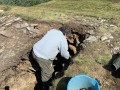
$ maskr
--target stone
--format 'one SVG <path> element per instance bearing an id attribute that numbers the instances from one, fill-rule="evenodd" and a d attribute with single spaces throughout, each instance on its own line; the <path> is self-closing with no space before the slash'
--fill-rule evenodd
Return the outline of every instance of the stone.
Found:
<path id="1" fill-rule="evenodd" d="M 7 31 L 5 30 L 1 31 L 0 30 L 0 35 L 1 35 L 8 38 L 13 36 L 13 33 L 7 33 Z"/>
<path id="2" fill-rule="evenodd" d="M 67 38 L 68 42 L 72 43 L 73 45 L 74 41 L 74 38 Z"/>
<path id="3" fill-rule="evenodd" d="M 27 30 L 26 29 L 22 29 L 25 34 L 27 33 Z"/>
<path id="4" fill-rule="evenodd" d="M 101 19 L 101 21 L 102 23 L 106 21 L 105 19 Z"/>
<path id="5" fill-rule="evenodd" d="M 13 23 L 6 23 L 5 26 L 9 26 Z"/>
<path id="6" fill-rule="evenodd" d="M 28 23 L 24 22 L 26 23 L 21 24 L 21 28 L 28 27 L 29 26 Z"/>
<path id="7" fill-rule="evenodd" d="M 110 27 L 118 27 L 116 26 L 112 24 L 111 23 Z"/>
<path id="8" fill-rule="evenodd" d="M 0 13 L 4 13 L 4 10 L 0 10 Z"/>
<path id="9" fill-rule="evenodd" d="M 75 39 L 77 44 L 79 44 L 80 43 L 79 36 L 75 34 L 73 34 L 74 39 Z"/>
<path id="10" fill-rule="evenodd" d="M 107 40 L 109 38 L 107 36 L 103 36 L 99 39 L 102 41 Z"/>
<path id="11" fill-rule="evenodd" d="M 112 42 L 110 40 L 106 40 L 107 44 L 108 43 Z"/>
<path id="12" fill-rule="evenodd" d="M 0 28 L 0 32 L 1 31 L 5 30 L 5 26 L 4 26 Z"/>
<path id="13" fill-rule="evenodd" d="M 19 29 L 20 27 L 21 29 L 21 26 L 18 22 L 16 25 L 15 23 L 15 28 Z"/>
<path id="14" fill-rule="evenodd" d="M 4 47 L 0 47 L 0 53 L 2 53 L 4 51 L 5 47 L 3 46 Z"/>
<path id="15" fill-rule="evenodd" d="M 14 21 L 19 21 L 23 20 L 19 17 L 17 18 L 15 18 Z"/>
<path id="16" fill-rule="evenodd" d="M 69 44 L 70 51 L 71 49 L 75 55 L 77 52 L 77 50 L 75 46 Z"/>
<path id="17" fill-rule="evenodd" d="M 101 36 L 100 40 L 103 41 L 107 40 L 108 39 L 114 39 L 114 37 L 110 34 L 112 33 L 106 33 L 102 36 Z"/>
<path id="18" fill-rule="evenodd" d="M 120 48 L 120 47 L 116 46 L 115 48 L 114 46 L 114 50 L 119 50 Z"/>
<path id="19" fill-rule="evenodd" d="M 91 30 L 87 32 L 91 35 L 94 35 L 95 34 L 94 30 Z"/>
<path id="20" fill-rule="evenodd" d="M 37 29 L 38 25 L 39 24 L 31 24 L 31 28 L 32 27 L 35 29 Z"/>
<path id="21" fill-rule="evenodd" d="M 32 31 L 33 27 L 32 29 L 29 25 L 27 28 L 28 31 Z"/>
<path id="22" fill-rule="evenodd" d="M 85 41 L 92 43 L 92 42 L 96 42 L 97 40 L 98 39 L 94 36 L 89 36 Z"/>
<path id="23" fill-rule="evenodd" d="M 114 39 L 114 37 L 113 36 L 109 36 L 109 39 Z"/>
<path id="24" fill-rule="evenodd" d="M 110 44 L 110 47 L 113 48 L 115 46 L 112 44 Z"/>
<path id="25" fill-rule="evenodd" d="M 37 34 L 39 34 L 40 33 L 38 29 L 34 29 L 31 31 Z"/>

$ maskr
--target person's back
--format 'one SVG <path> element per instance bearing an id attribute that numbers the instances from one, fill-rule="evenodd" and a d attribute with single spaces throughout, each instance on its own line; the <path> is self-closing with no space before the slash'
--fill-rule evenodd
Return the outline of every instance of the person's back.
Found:
<path id="1" fill-rule="evenodd" d="M 39 57 L 44 58 L 42 59 L 50 60 L 48 59 L 53 60 L 54 60 L 54 59 L 56 56 L 61 50 L 59 49 L 62 49 L 61 44 L 64 44 L 66 50 L 67 48 L 68 50 L 68 46 L 67 41 L 65 37 L 61 31 L 54 29 L 49 31 L 48 31 L 46 35 L 33 46 L 33 50 L 36 56 Z M 69 53 L 67 53 L 66 57 L 65 55 L 66 59 L 69 55 L 68 56 Z"/>

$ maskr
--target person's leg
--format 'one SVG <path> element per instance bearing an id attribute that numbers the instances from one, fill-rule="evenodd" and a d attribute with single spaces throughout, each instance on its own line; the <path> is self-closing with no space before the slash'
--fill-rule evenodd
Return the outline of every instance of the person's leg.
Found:
<path id="1" fill-rule="evenodd" d="M 54 71 L 52 64 L 52 61 L 51 60 L 47 60 L 40 58 L 38 58 L 38 57 L 34 55 L 34 54 L 33 52 L 33 56 L 41 68 L 41 78 L 44 86 L 44 90 L 48 90 L 50 82 L 51 82 L 51 78 Z"/>
<path id="2" fill-rule="evenodd" d="M 38 61 L 38 62 L 41 67 L 41 77 L 43 82 L 44 88 L 44 90 L 49 90 L 49 86 L 51 81 L 52 74 L 54 71 L 52 66 L 52 62 L 48 60 L 49 61 L 45 61 L 41 60 L 43 61 Z"/>

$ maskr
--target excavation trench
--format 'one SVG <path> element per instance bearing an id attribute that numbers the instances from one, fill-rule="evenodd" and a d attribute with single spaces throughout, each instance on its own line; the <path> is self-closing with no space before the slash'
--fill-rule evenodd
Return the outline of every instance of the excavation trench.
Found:
<path id="1" fill-rule="evenodd" d="M 5 27 L 6 30 L 4 32 L 0 33 L 0 37 L 4 38 L 2 39 L 0 48 L 3 49 L 3 53 L 2 51 L 0 52 L 1 56 L 0 58 L 5 62 L 2 62 L 1 65 L 1 72 L 0 77 L 1 75 L 0 84 L 0 89 L 11 90 L 37 90 L 38 87 L 36 85 L 40 80 L 40 73 L 38 64 L 33 59 L 31 53 L 32 46 L 49 30 L 53 28 L 58 28 L 62 25 L 60 24 L 41 22 L 28 22 L 28 24 L 26 24 L 26 21 L 24 21 L 19 18 L 16 19 L 16 17 L 6 17 L 6 25 L 5 22 L 3 22 L 6 26 L 7 22 L 8 19 L 8 21 L 10 20 L 12 21 L 10 25 Z M 84 41 L 91 33 L 89 32 L 95 30 L 95 28 L 89 25 L 75 24 L 72 23 L 71 25 L 69 22 L 68 26 L 72 31 L 72 38 L 69 38 L 68 41 L 69 47 L 69 51 L 73 59 L 76 55 L 78 55 L 81 50 L 83 49 Z M 69 68 L 70 63 L 60 56 L 60 54 L 58 54 L 58 55 L 54 61 L 53 63 L 55 71 L 58 72 L 66 70 Z M 61 77 L 65 74 L 63 73 L 60 77 Z M 7 56 L 4 54 L 8 53 L 8 55 Z M 19 21 L 14 21 L 17 20 Z"/>
<path id="2" fill-rule="evenodd" d="M 66 71 L 68 67 L 69 69 L 69 65 L 74 64 L 73 58 L 79 54 L 81 52 L 79 51 L 84 49 L 83 47 L 84 41 L 86 38 L 87 35 L 88 37 L 88 32 L 86 36 L 86 34 L 82 34 L 79 32 L 80 33 L 76 32 L 72 32 L 72 38 L 67 39 L 69 48 L 68 50 L 71 56 L 71 62 L 69 62 L 69 60 L 67 60 L 60 55 L 60 52 L 56 57 L 54 61 L 53 59 L 53 63 L 54 71 L 53 77 L 52 79 L 54 80 L 62 77 L 63 76 L 64 76 L 65 69 Z M 31 62 L 32 68 L 30 70 L 34 72 L 36 77 L 37 83 L 38 84 L 36 84 L 34 89 L 36 90 L 40 88 L 41 82 L 40 74 L 41 74 L 39 65 L 36 63 L 32 56 L 32 50 L 28 53 L 29 57 L 29 61 Z M 55 73 L 57 73 L 56 78 L 55 75 L 54 77 Z M 22 58 L 23 61 L 26 59 Z"/>

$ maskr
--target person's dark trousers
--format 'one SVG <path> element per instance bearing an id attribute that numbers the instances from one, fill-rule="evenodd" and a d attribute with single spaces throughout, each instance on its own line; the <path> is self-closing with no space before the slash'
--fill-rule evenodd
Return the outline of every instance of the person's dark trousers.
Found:
<path id="1" fill-rule="evenodd" d="M 43 85 L 43 90 L 49 90 L 49 87 L 51 80 L 52 75 L 54 71 L 52 64 L 52 61 L 50 60 L 46 60 L 42 58 L 37 57 L 34 53 L 33 51 L 32 53 L 33 57 L 39 65 L 41 69 L 41 76 L 40 76 L 43 83 L 42 87 Z"/>
<path id="2" fill-rule="evenodd" d="M 43 82 L 43 90 L 49 90 L 49 82 Z"/>
<path id="3" fill-rule="evenodd" d="M 52 86 L 52 81 L 54 80 L 54 76 L 52 74 L 52 76 L 48 81 L 44 82 L 43 83 L 43 90 L 49 90 L 49 87 Z"/>

